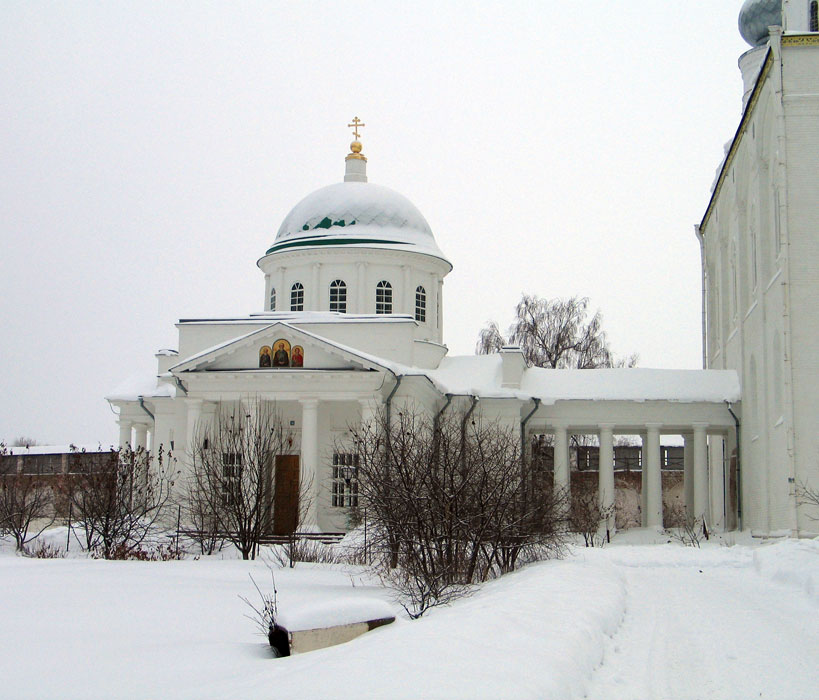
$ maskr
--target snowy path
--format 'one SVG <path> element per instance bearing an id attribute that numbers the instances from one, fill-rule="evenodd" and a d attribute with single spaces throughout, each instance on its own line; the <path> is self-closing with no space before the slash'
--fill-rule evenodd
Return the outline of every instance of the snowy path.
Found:
<path id="1" fill-rule="evenodd" d="M 683 551 L 671 562 L 646 562 L 646 550 L 610 549 L 605 556 L 618 566 L 625 577 L 627 593 L 626 612 L 622 626 L 606 646 L 603 663 L 592 678 L 587 695 L 588 700 L 742 698 L 780 698 L 789 700 L 819 698 L 819 606 L 802 591 L 761 577 L 754 568 L 751 555 L 715 560 L 709 553 L 692 550 Z"/>

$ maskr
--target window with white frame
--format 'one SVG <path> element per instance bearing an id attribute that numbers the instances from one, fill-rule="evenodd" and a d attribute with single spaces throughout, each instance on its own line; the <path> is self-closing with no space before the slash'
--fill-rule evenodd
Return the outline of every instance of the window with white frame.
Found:
<path id="1" fill-rule="evenodd" d="M 389 281 L 382 280 L 377 284 L 376 291 L 376 314 L 392 314 L 392 304 L 393 300 L 392 293 L 392 287 Z"/>
<path id="2" fill-rule="evenodd" d="M 269 301 L 269 311 L 276 311 L 276 291 L 275 287 L 271 287 Z"/>
<path id="3" fill-rule="evenodd" d="M 360 464 L 359 455 L 351 453 L 343 453 L 335 452 L 333 456 L 332 473 L 332 494 L 331 503 L 333 507 L 358 507 L 359 497 L 358 469 Z"/>
<path id="4" fill-rule="evenodd" d="M 426 294 L 424 286 L 418 286 L 415 291 L 415 320 L 424 323 L 426 320 Z"/>
<path id="5" fill-rule="evenodd" d="M 227 452 L 222 454 L 222 500 L 225 505 L 231 505 L 237 502 L 241 489 L 242 465 L 242 454 L 234 452 Z"/>
<path id="6" fill-rule="evenodd" d="M 337 279 L 330 284 L 329 295 L 329 310 L 342 313 L 346 313 L 347 309 L 347 284 L 342 280 Z"/>
<path id="7" fill-rule="evenodd" d="M 290 303 L 290 311 L 304 311 L 304 287 L 300 282 L 296 282 L 291 286 Z"/>

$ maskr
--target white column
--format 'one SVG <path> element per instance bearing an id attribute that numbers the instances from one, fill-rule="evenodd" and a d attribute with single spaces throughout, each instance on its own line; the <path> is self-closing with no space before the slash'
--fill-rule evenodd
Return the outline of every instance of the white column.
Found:
<path id="1" fill-rule="evenodd" d="M 185 402 L 187 410 L 186 423 L 186 441 L 185 445 L 186 459 L 188 465 L 192 467 L 195 448 L 195 442 L 197 430 L 201 415 L 203 400 L 195 398 L 186 398 Z"/>
<path id="2" fill-rule="evenodd" d="M 286 267 L 282 267 L 279 272 L 276 299 L 276 311 L 286 311 L 290 309 L 289 300 L 289 290 L 285 288 L 286 280 Z"/>
<path id="3" fill-rule="evenodd" d="M 660 423 L 649 423 L 645 425 L 647 430 L 644 454 L 645 462 L 643 472 L 643 483 L 646 488 L 646 527 L 653 528 L 662 528 L 663 523 L 662 508 L 662 483 L 660 449 Z"/>
<path id="4" fill-rule="evenodd" d="M 611 514 L 603 524 L 606 530 L 613 534 L 615 529 L 614 505 L 615 501 L 615 494 L 613 454 L 613 432 L 614 424 L 599 424 L 599 461 L 598 484 L 599 503 L 602 509 L 611 509 Z"/>
<path id="5" fill-rule="evenodd" d="M 318 460 L 318 400 L 314 399 L 301 400 L 302 410 L 301 462 L 300 497 L 308 499 L 304 512 L 303 521 L 300 525 L 300 531 L 319 531 L 318 520 L 319 467 Z"/>
<path id="6" fill-rule="evenodd" d="M 698 519 L 707 517 L 708 501 L 707 460 L 707 448 L 706 433 L 707 423 L 693 423 L 694 433 L 694 511 L 693 518 Z"/>
<path id="7" fill-rule="evenodd" d="M 646 448 L 646 442 L 647 438 L 645 433 L 641 433 L 640 436 L 641 441 L 640 454 L 641 482 L 641 527 L 647 527 L 647 494 L 648 490 L 647 481 L 646 458 L 647 449 Z"/>
<path id="8" fill-rule="evenodd" d="M 691 523 L 693 521 L 694 505 L 694 490 L 693 433 L 687 432 L 682 434 L 684 445 L 683 450 L 684 472 L 684 482 L 683 486 L 685 514 L 687 522 Z"/>
<path id="9" fill-rule="evenodd" d="M 411 296 L 410 289 L 411 283 L 410 272 L 410 268 L 407 264 L 402 266 L 403 278 L 403 299 L 399 308 L 402 308 L 404 313 L 411 314 L 413 313 L 413 308 L 411 308 L 410 300 Z"/>
<path id="10" fill-rule="evenodd" d="M 367 264 L 362 262 L 357 264 L 358 274 L 357 286 L 358 300 L 358 304 L 357 313 L 364 314 L 369 313 L 368 296 L 368 292 L 369 288 L 367 276 Z"/>
<path id="11" fill-rule="evenodd" d="M 134 442 L 133 446 L 135 451 L 142 449 L 143 451 L 147 450 L 147 439 L 148 425 L 141 423 L 136 423 L 134 426 Z"/>
<path id="12" fill-rule="evenodd" d="M 321 263 L 314 263 L 312 266 L 312 274 L 311 289 L 306 296 L 306 303 L 310 304 L 304 308 L 310 308 L 316 311 L 324 310 L 325 290 L 320 288 L 320 273 Z M 326 296 L 327 300 L 330 297 Z"/>
<path id="13" fill-rule="evenodd" d="M 724 441 L 722 436 L 712 435 L 709 439 L 709 482 L 710 504 L 710 515 L 711 529 L 721 531 L 725 530 L 724 495 Z"/>
<path id="14" fill-rule="evenodd" d="M 130 445 L 132 441 L 131 437 L 132 425 L 131 421 L 120 418 L 118 422 L 119 424 L 119 448 L 125 449 Z"/>
<path id="15" fill-rule="evenodd" d="M 566 424 L 554 424 L 554 487 L 556 493 L 565 492 L 566 498 L 564 505 L 564 509 L 563 516 L 568 516 L 570 501 L 570 478 L 568 433 Z"/>

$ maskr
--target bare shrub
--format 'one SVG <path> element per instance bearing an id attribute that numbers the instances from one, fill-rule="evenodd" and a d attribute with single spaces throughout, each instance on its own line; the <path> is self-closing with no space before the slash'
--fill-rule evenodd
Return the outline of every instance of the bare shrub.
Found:
<path id="1" fill-rule="evenodd" d="M 128 554 L 140 550 L 147 537 L 156 533 L 162 526 L 161 519 L 170 500 L 171 490 L 177 474 L 175 460 L 170 452 L 165 452 L 161 445 L 153 456 L 143 448 L 133 450 L 128 447 L 101 454 L 96 458 L 83 460 L 83 472 L 72 474 L 66 486 L 74 514 L 79 520 L 85 534 L 85 547 L 104 559 L 127 558 Z"/>
<path id="2" fill-rule="evenodd" d="M 799 505 L 807 506 L 819 509 L 819 489 L 812 488 L 805 482 L 801 482 L 797 487 L 796 492 Z M 808 517 L 812 520 L 819 520 L 819 514 L 815 515 L 809 513 Z"/>
<path id="3" fill-rule="evenodd" d="M 29 555 L 34 558 L 43 559 L 50 559 L 65 558 L 66 553 L 63 549 L 56 545 L 48 543 L 40 539 L 35 546 L 28 551 Z"/>
<path id="4" fill-rule="evenodd" d="M 11 469 L 0 475 L 0 532 L 10 533 L 14 538 L 17 551 L 21 552 L 25 551 L 26 545 L 54 523 L 55 517 L 53 505 L 54 499 L 51 489 L 44 485 L 37 476 L 18 473 L 16 469 Z M 0 459 L 8 453 L 5 443 L 0 443 Z"/>
<path id="5" fill-rule="evenodd" d="M 275 489 L 273 463 L 275 456 L 285 454 L 292 438 L 273 402 L 263 401 L 257 398 L 252 403 L 220 404 L 213 420 L 200 422 L 196 434 L 193 452 L 192 478 L 188 486 L 187 512 L 192 522 L 200 526 L 206 542 L 212 541 L 217 535 L 226 537 L 242 554 L 243 559 L 255 559 L 261 537 L 272 526 L 272 495 Z"/>
<path id="6" fill-rule="evenodd" d="M 688 516 L 686 507 L 682 504 L 677 504 L 671 508 L 671 517 L 676 526 L 665 530 L 672 539 L 686 546 L 699 548 L 701 541 L 709 539 L 709 535 L 706 524 L 702 518 L 692 518 Z"/>
<path id="7" fill-rule="evenodd" d="M 471 585 L 513 570 L 522 563 L 559 554 L 566 524 L 560 513 L 564 495 L 538 486 L 529 462 L 521 462 L 518 431 L 496 421 L 483 421 L 479 415 L 446 415 L 437 422 L 421 412 L 409 410 L 401 412 L 388 424 L 383 414 L 375 422 L 352 429 L 354 446 L 360 461 L 358 472 L 360 498 L 371 522 L 368 552 L 379 575 L 396 590 L 410 617 L 418 617 L 431 606 L 442 604 L 467 591 Z"/>
<path id="8" fill-rule="evenodd" d="M 608 540 L 607 531 L 603 525 L 614 513 L 614 505 L 607 507 L 602 506 L 596 489 L 587 486 L 583 488 L 573 488 L 571 498 L 570 526 L 571 530 L 582 535 L 586 547 L 602 547 Z"/>
<path id="9" fill-rule="evenodd" d="M 338 551 L 334 546 L 326 544 L 320 541 L 296 536 L 291 536 L 286 544 L 274 545 L 269 549 L 272 561 L 282 568 L 294 568 L 298 562 L 327 564 L 350 563 L 344 553 Z"/>

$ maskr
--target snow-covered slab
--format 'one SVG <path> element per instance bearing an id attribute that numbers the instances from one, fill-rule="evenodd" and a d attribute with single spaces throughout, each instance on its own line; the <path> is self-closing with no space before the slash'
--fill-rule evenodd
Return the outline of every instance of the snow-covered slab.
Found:
<path id="1" fill-rule="evenodd" d="M 388 618 L 394 618 L 394 612 L 391 606 L 383 600 L 376 598 L 339 598 L 293 606 L 279 612 L 276 619 L 277 624 L 291 632 L 336 626 L 340 626 Z"/>

